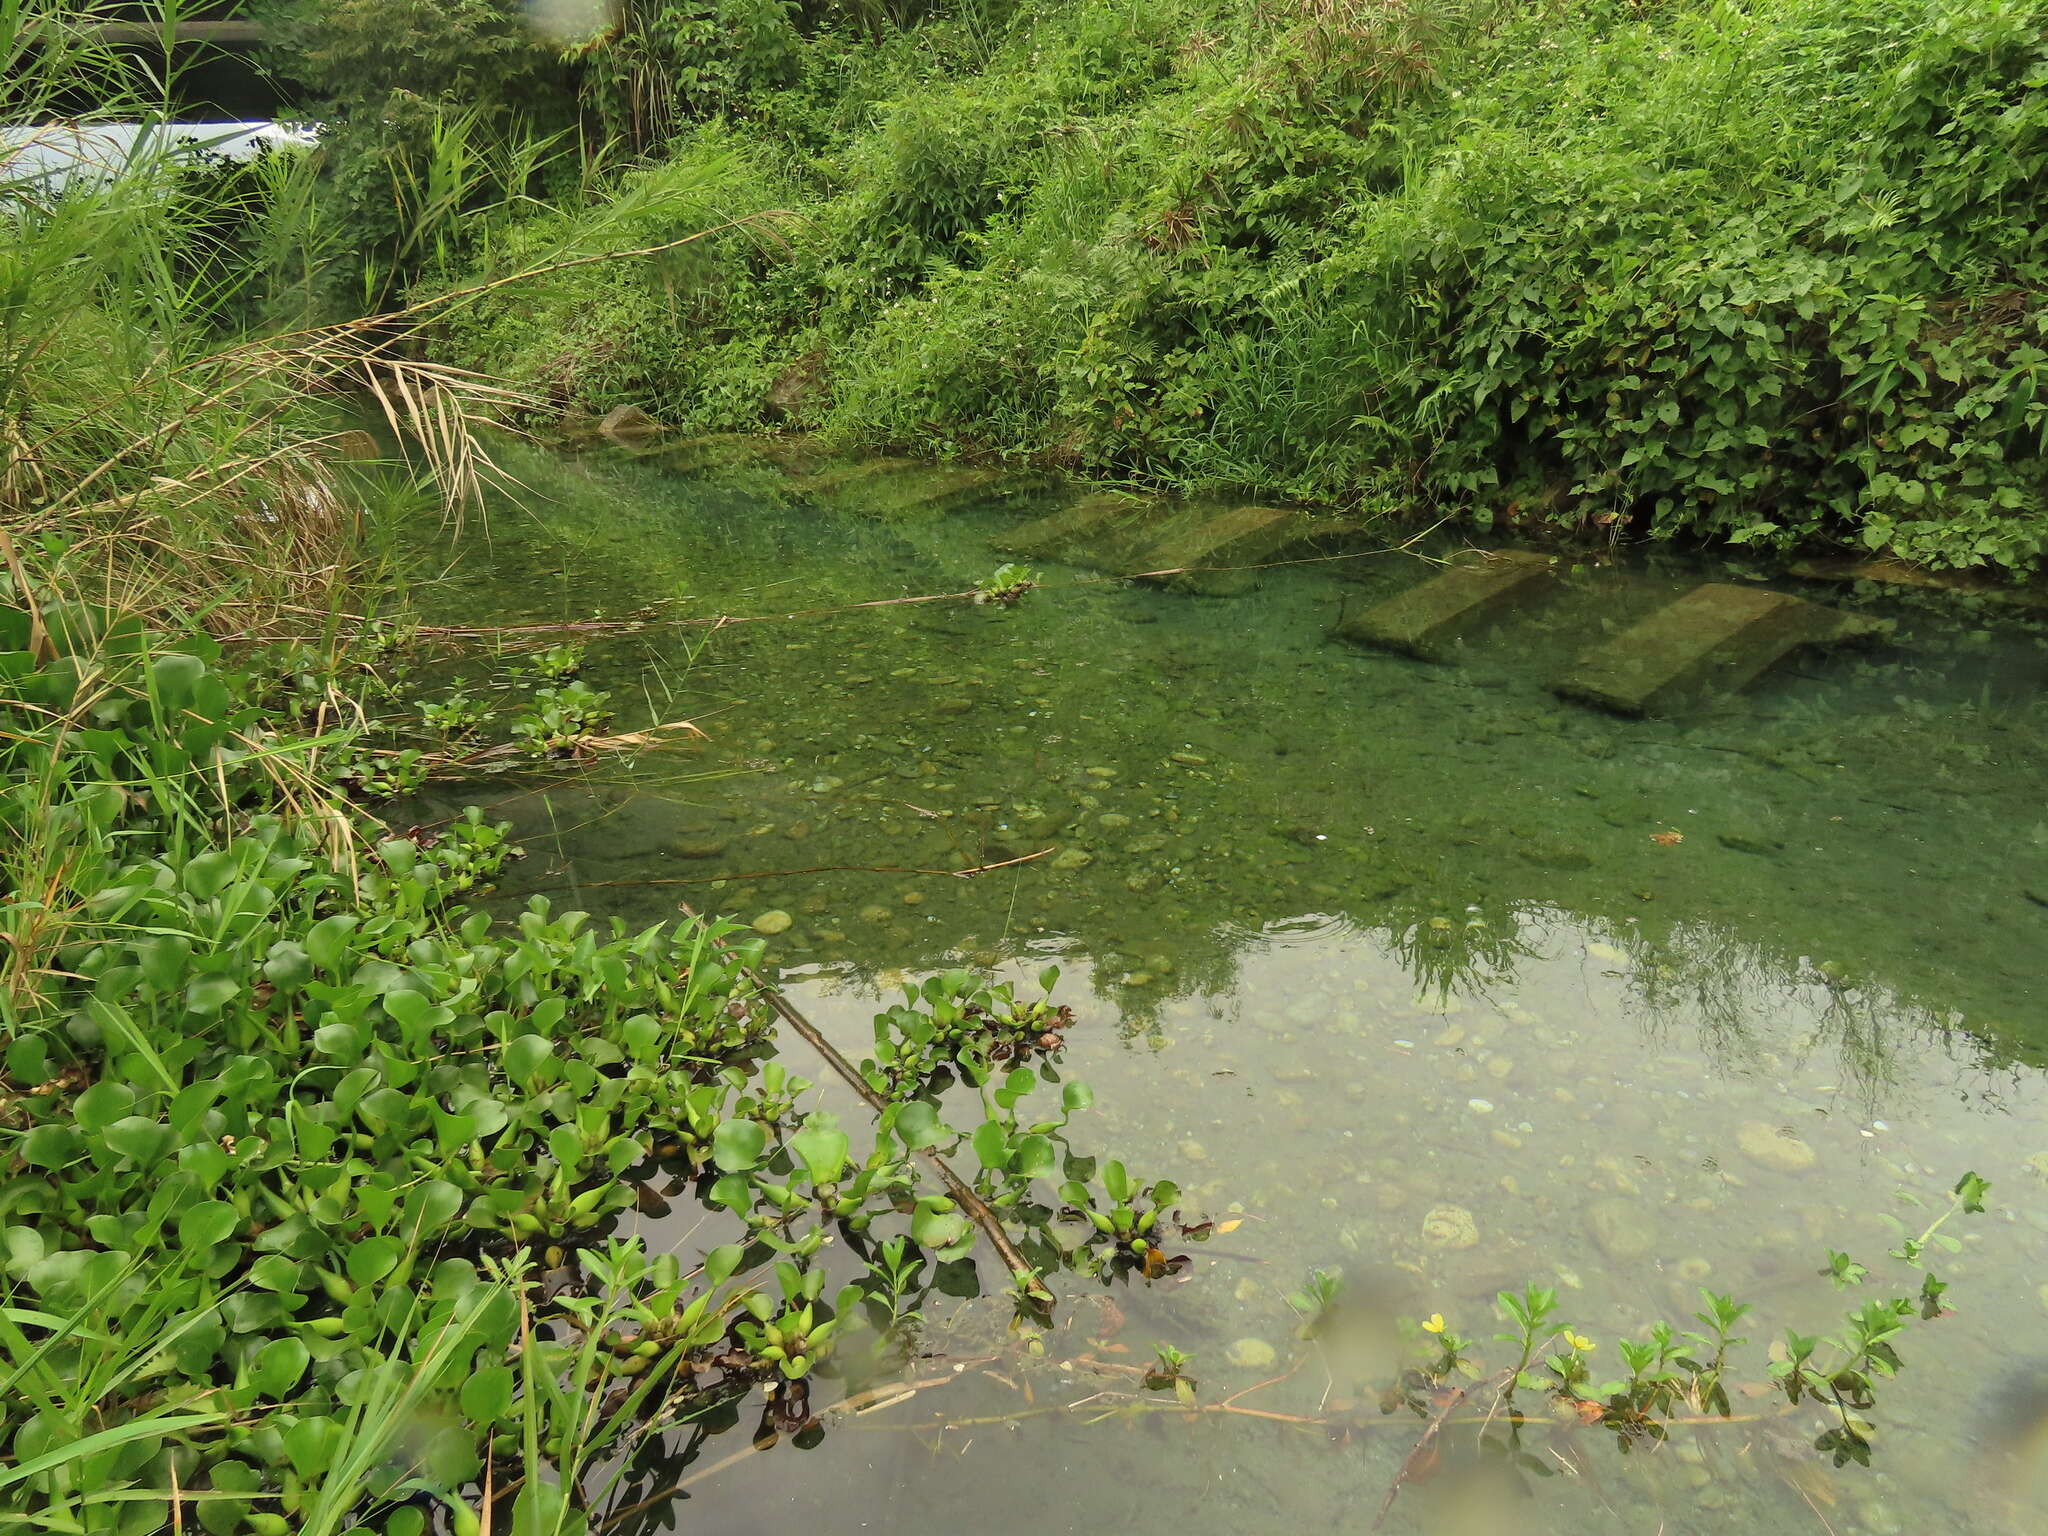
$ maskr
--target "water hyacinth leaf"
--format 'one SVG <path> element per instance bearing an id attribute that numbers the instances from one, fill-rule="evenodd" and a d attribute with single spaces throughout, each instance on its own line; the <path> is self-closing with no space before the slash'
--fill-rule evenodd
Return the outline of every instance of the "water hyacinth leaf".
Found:
<path id="1" fill-rule="evenodd" d="M 1010 1160 L 1007 1135 L 1003 1126 L 995 1120 L 986 1120 L 975 1132 L 972 1139 L 973 1149 L 982 1168 L 993 1170 L 1005 1168 Z"/>
<path id="2" fill-rule="evenodd" d="M 190 981 L 185 992 L 185 1006 L 188 1013 L 204 1018 L 210 1018 L 219 1014 L 241 991 L 241 986 L 234 978 L 224 975 L 201 975 Z"/>
<path id="3" fill-rule="evenodd" d="M 1040 971 L 1037 979 L 1041 990 L 1049 994 L 1055 989 L 1061 975 L 1060 967 L 1056 965 L 1048 965 Z"/>
<path id="4" fill-rule="evenodd" d="M 944 1125 L 935 1106 L 920 1100 L 914 1100 L 901 1106 L 895 1124 L 897 1134 L 906 1148 L 913 1150 L 929 1147 L 955 1134 L 950 1128 Z"/>
<path id="5" fill-rule="evenodd" d="M 708 1285 L 714 1288 L 724 1283 L 738 1268 L 744 1256 L 744 1247 L 738 1244 L 724 1244 L 709 1250 L 705 1255 L 702 1262 L 703 1277 Z"/>
<path id="6" fill-rule="evenodd" d="M 404 1231 L 422 1244 L 455 1220 L 463 1206 L 463 1193 L 455 1184 L 443 1179 L 432 1179 L 417 1187 L 407 1195 L 405 1204 Z"/>
<path id="7" fill-rule="evenodd" d="M 508 1076 L 517 1082 L 526 1082 L 534 1078 L 553 1055 L 553 1043 L 543 1037 L 533 1034 L 524 1034 L 507 1043 L 503 1051 L 504 1068 Z"/>
<path id="8" fill-rule="evenodd" d="M 584 1160 L 584 1147 L 582 1137 L 572 1125 L 556 1125 L 546 1138 L 550 1155 L 561 1168 L 573 1178 L 578 1173 Z"/>
<path id="9" fill-rule="evenodd" d="M 354 1024 L 336 1022 L 321 1026 L 313 1032 L 313 1047 L 319 1054 L 341 1061 L 360 1058 L 365 1042 L 362 1030 Z"/>
<path id="10" fill-rule="evenodd" d="M 588 1529 L 586 1518 L 569 1504 L 563 1490 L 556 1484 L 528 1480 L 522 1487 L 514 1506 L 511 1523 L 511 1536 L 584 1536 Z"/>
<path id="11" fill-rule="evenodd" d="M 9 1274 L 20 1277 L 47 1255 L 47 1244 L 38 1231 L 28 1226 L 13 1225 L 0 1232 L 0 1254 L 5 1254 L 0 1263 Z"/>
<path id="12" fill-rule="evenodd" d="M 147 1116 L 131 1114 L 104 1128 L 102 1138 L 109 1149 L 139 1166 L 149 1166 L 163 1158 L 169 1151 L 174 1138 L 171 1128 Z M 201 1180 L 209 1186 L 219 1178 L 216 1173 L 213 1178 Z"/>
<path id="13" fill-rule="evenodd" d="M 294 1470 L 302 1477 L 312 1477 L 326 1468 L 333 1450 L 343 1433 L 343 1426 L 333 1418 L 319 1415 L 307 1415 L 300 1418 L 283 1431 L 284 1448 Z"/>
<path id="14" fill-rule="evenodd" d="M 627 1020 L 621 1028 L 625 1048 L 636 1062 L 651 1063 L 657 1058 L 664 1032 L 660 1023 L 649 1015 L 641 1014 Z"/>
<path id="15" fill-rule="evenodd" d="M 286 940 L 271 945 L 261 972 L 274 986 L 289 991 L 303 987 L 314 975 L 313 958 L 302 944 Z"/>
<path id="16" fill-rule="evenodd" d="M 1065 1111 L 1070 1114 L 1087 1110 L 1095 1103 L 1093 1093 L 1086 1083 L 1078 1080 L 1070 1080 L 1062 1088 L 1062 1104 Z"/>
<path id="17" fill-rule="evenodd" d="M 200 1190 L 210 1191 L 217 1187 L 234 1165 L 234 1160 L 218 1142 L 190 1142 L 178 1149 L 177 1165 Z M 146 1166 L 155 1157 L 136 1157 L 138 1164 Z M 163 1137 L 166 1149 L 172 1139 L 172 1134 L 166 1130 Z"/>
<path id="18" fill-rule="evenodd" d="M 4 1060 L 8 1075 L 18 1084 L 25 1087 L 39 1086 L 50 1077 L 48 1042 L 43 1036 L 23 1034 L 10 1041 L 6 1049 Z"/>
<path id="19" fill-rule="evenodd" d="M 337 970 L 347 950 L 347 939 L 360 921 L 355 915 L 343 913 L 328 917 L 315 924 L 306 933 L 304 943 L 307 952 L 315 965 L 329 972 Z"/>
<path id="20" fill-rule="evenodd" d="M 404 1028 L 410 1030 L 417 1029 L 433 1009 L 432 1001 L 424 994 L 413 991 L 396 990 L 384 994 L 382 1005 L 387 1015 Z"/>
<path id="21" fill-rule="evenodd" d="M 1110 1159 L 1103 1167 L 1101 1175 L 1103 1187 L 1113 1200 L 1119 1203 L 1128 1202 L 1132 1192 L 1132 1186 L 1126 1169 L 1120 1161 Z"/>
<path id="22" fill-rule="evenodd" d="M 923 1247 L 933 1250 L 943 1250 L 960 1241 L 971 1230 L 968 1218 L 959 1212 L 951 1199 L 929 1198 L 920 1202 L 911 1222 L 912 1237 Z"/>
<path id="23" fill-rule="evenodd" d="M 719 1124 L 713 1136 L 713 1161 L 720 1170 L 727 1173 L 739 1173 L 751 1170 L 760 1163 L 767 1141 L 766 1129 L 758 1122 L 749 1120 L 727 1120 Z"/>
<path id="24" fill-rule="evenodd" d="M 99 1132 L 133 1112 L 136 1100 L 135 1092 L 124 1083 L 103 1080 L 90 1086 L 73 1101 L 72 1115 L 79 1127 L 89 1132 Z"/>
<path id="25" fill-rule="evenodd" d="M 304 1375 L 310 1360 L 310 1353 L 306 1345 L 296 1337 L 273 1339 L 258 1352 L 251 1374 L 251 1382 L 263 1396 L 274 1401 L 282 1400 L 296 1388 Z"/>
<path id="26" fill-rule="evenodd" d="M 815 1113 L 807 1120 L 803 1129 L 790 1139 L 789 1145 L 792 1152 L 803 1164 L 815 1185 L 837 1184 L 844 1173 L 850 1152 L 850 1139 L 837 1126 L 835 1117 Z"/>
<path id="27" fill-rule="evenodd" d="M 202 900 L 210 900 L 223 889 L 236 872 L 236 861 L 231 853 L 223 850 L 214 850 L 199 855 L 186 862 L 180 874 L 180 882 L 187 892 Z"/>
<path id="28" fill-rule="evenodd" d="M 1050 1138 L 1040 1133 L 1022 1137 L 1016 1145 L 1011 1165 L 1015 1172 L 1027 1178 L 1051 1177 L 1057 1166 L 1057 1151 Z"/>
<path id="29" fill-rule="evenodd" d="M 514 1373 L 508 1365 L 493 1364 L 474 1371 L 464 1382 L 459 1393 L 459 1404 L 465 1416 L 482 1424 L 493 1424 L 510 1418 L 514 1397 Z"/>
<path id="30" fill-rule="evenodd" d="M 356 1243 L 349 1251 L 346 1262 L 349 1279 L 358 1286 L 372 1284 L 390 1274 L 397 1266 L 404 1250 L 399 1239 L 388 1234 L 377 1234 Z"/>
<path id="31" fill-rule="evenodd" d="M 192 951 L 191 940 L 181 935 L 161 935 L 135 945 L 135 952 L 144 980 L 157 990 L 167 992 L 173 990 L 186 967 Z"/>
<path id="32" fill-rule="evenodd" d="M 180 1245 L 189 1252 L 212 1248 L 228 1240 L 240 1223 L 239 1215 L 232 1204 L 217 1200 L 209 1200 L 190 1207 L 180 1213 L 177 1224 Z"/>
<path id="33" fill-rule="evenodd" d="M 76 1130 L 69 1124 L 47 1123 L 30 1129 L 17 1145 L 17 1154 L 29 1165 L 54 1171 L 63 1167 L 80 1153 L 82 1142 Z"/>

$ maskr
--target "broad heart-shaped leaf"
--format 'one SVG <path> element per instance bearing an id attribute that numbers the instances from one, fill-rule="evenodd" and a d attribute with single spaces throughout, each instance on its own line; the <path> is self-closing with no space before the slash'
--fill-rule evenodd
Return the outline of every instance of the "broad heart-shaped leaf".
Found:
<path id="1" fill-rule="evenodd" d="M 759 1165 L 768 1138 L 765 1128 L 756 1121 L 741 1119 L 721 1121 L 713 1135 L 713 1160 L 720 1170 L 730 1173 L 745 1172 Z"/>
<path id="2" fill-rule="evenodd" d="M 356 915 L 343 913 L 330 916 L 315 924 L 305 935 L 305 947 L 314 964 L 325 970 L 336 971 L 345 953 L 349 936 L 358 923 Z"/>
<path id="3" fill-rule="evenodd" d="M 510 1524 L 512 1536 L 587 1536 L 587 1517 L 569 1505 L 561 1486 L 530 1478 L 522 1487 L 515 1504 Z"/>
<path id="4" fill-rule="evenodd" d="M 912 1237 L 924 1248 L 935 1251 L 945 1249 L 960 1241 L 969 1231 L 968 1217 L 959 1213 L 950 1199 L 928 1198 L 920 1202 L 911 1222 Z"/>
<path id="5" fill-rule="evenodd" d="M 292 991 L 311 979 L 314 969 L 312 958 L 303 945 L 292 941 L 280 941 L 271 945 L 262 968 L 263 975 L 275 986 Z"/>
<path id="6" fill-rule="evenodd" d="M 553 1054 L 553 1043 L 540 1035 L 524 1034 L 506 1043 L 502 1055 L 505 1072 L 514 1082 L 525 1082 L 536 1075 Z"/>
<path id="7" fill-rule="evenodd" d="M 843 1175 L 850 1152 L 849 1137 L 837 1128 L 836 1117 L 821 1112 L 808 1117 L 802 1130 L 790 1139 L 788 1145 L 807 1170 L 814 1185 L 836 1184 Z"/>
<path id="8" fill-rule="evenodd" d="M 239 1217 L 234 1207 L 225 1201 L 204 1201 L 187 1208 L 178 1217 L 178 1233 L 180 1245 L 189 1252 L 213 1248 L 228 1239 L 239 1224 Z"/>
<path id="9" fill-rule="evenodd" d="M 991 1119 L 983 1122 L 972 1137 L 972 1147 L 983 1169 L 1003 1169 L 1009 1164 L 1010 1156 L 1007 1133 L 998 1121 Z"/>
<path id="10" fill-rule="evenodd" d="M 714 1288 L 724 1283 L 737 1269 L 744 1256 L 744 1246 L 737 1244 L 726 1244 L 712 1249 L 705 1254 L 702 1267 L 706 1284 Z"/>
<path id="11" fill-rule="evenodd" d="M 77 1097 L 73 1104 L 73 1117 L 79 1127 L 89 1132 L 103 1130 L 117 1121 L 132 1114 L 136 1100 L 135 1092 L 125 1084 L 117 1081 L 102 1080 L 93 1084 Z"/>
<path id="12" fill-rule="evenodd" d="M 1028 1178 L 1050 1177 L 1057 1169 L 1057 1153 L 1053 1142 L 1046 1135 L 1027 1135 L 1019 1140 L 1014 1149 L 1011 1167 L 1017 1173 Z"/>
<path id="13" fill-rule="evenodd" d="M 274 1401 L 282 1401 L 297 1387 L 309 1364 L 310 1354 L 306 1345 L 296 1337 L 288 1336 L 272 1340 L 257 1353 L 250 1380 L 260 1394 Z"/>
<path id="14" fill-rule="evenodd" d="M 480 1424 L 493 1424 L 510 1417 L 514 1396 L 514 1376 L 511 1367 L 503 1364 L 493 1364 L 474 1371 L 463 1384 L 459 1393 L 459 1406 L 466 1417 Z"/>
<path id="15" fill-rule="evenodd" d="M 403 1246 L 399 1239 L 387 1234 L 379 1234 L 356 1243 L 349 1251 L 346 1266 L 350 1280 L 359 1285 L 371 1284 L 388 1274 L 396 1267 L 403 1252 Z"/>
<path id="16" fill-rule="evenodd" d="M 186 1009 L 189 1013 L 207 1018 L 215 1016 L 241 992 L 241 985 L 229 975 L 197 975 L 188 984 L 185 994 Z"/>
<path id="17" fill-rule="evenodd" d="M 310 1477 L 326 1468 L 332 1451 L 342 1434 L 342 1424 L 330 1417 L 313 1415 L 302 1417 L 283 1430 L 282 1438 L 285 1450 L 295 1471 L 302 1477 Z"/>
<path id="18" fill-rule="evenodd" d="M 105 1127 L 101 1137 L 110 1150 L 142 1167 L 153 1165 L 169 1151 L 173 1138 L 172 1128 L 148 1116 L 131 1114 Z M 208 1144 L 215 1152 L 220 1151 L 216 1145 Z"/>
<path id="19" fill-rule="evenodd" d="M 187 861 L 181 872 L 181 883 L 185 890 L 202 901 L 209 900 L 220 892 L 235 873 L 236 863 L 232 853 L 222 850 L 213 850 L 199 855 Z"/>
<path id="20" fill-rule="evenodd" d="M 1092 1091 L 1085 1082 L 1070 1079 L 1064 1086 L 1062 1092 L 1062 1102 L 1064 1110 L 1070 1114 L 1088 1109 L 1093 1106 L 1094 1098 Z"/>
<path id="21" fill-rule="evenodd" d="M 902 1105 L 898 1111 L 895 1123 L 896 1132 L 906 1148 L 914 1150 L 931 1146 L 956 1134 L 951 1128 L 944 1125 L 935 1106 L 920 1100 L 913 1100 Z"/>

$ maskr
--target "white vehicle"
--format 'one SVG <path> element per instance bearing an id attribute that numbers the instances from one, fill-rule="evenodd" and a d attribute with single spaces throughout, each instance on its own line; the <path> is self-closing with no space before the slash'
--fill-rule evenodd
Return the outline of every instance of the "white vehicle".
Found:
<path id="1" fill-rule="evenodd" d="M 82 179 L 97 185 L 144 165 L 199 164 L 211 159 L 243 163 L 269 150 L 309 150 L 317 141 L 316 126 L 263 121 L 232 122 L 165 122 L 19 124 L 0 127 L 0 188 L 31 186 L 51 195 Z"/>

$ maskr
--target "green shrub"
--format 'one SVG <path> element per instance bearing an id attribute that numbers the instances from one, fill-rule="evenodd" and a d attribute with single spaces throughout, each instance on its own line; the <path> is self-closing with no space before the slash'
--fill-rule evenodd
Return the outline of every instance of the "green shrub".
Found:
<path id="1" fill-rule="evenodd" d="M 801 216 L 786 261 L 754 261 L 720 288 L 714 322 L 665 333 L 646 307 L 581 327 L 578 354 L 606 357 L 594 400 L 633 396 L 675 419 L 730 427 L 772 419 L 768 385 L 800 358 L 830 382 L 803 422 L 848 445 L 1005 452 L 1183 488 L 1256 483 L 1308 499 L 1451 510 L 1479 525 L 1604 523 L 1774 547 L 1834 539 L 1935 564 L 2032 569 L 2044 548 L 2043 239 L 2035 207 L 2048 169 L 2048 0 L 1786 0 L 1510 5 L 1498 0 L 1301 0 L 1283 7 L 1201 0 L 1145 9 L 1070 0 L 973 19 L 968 12 L 854 32 L 800 17 L 794 78 L 729 97 L 732 127 L 699 131 L 677 151 L 686 165 L 712 141 L 774 171 Z"/>

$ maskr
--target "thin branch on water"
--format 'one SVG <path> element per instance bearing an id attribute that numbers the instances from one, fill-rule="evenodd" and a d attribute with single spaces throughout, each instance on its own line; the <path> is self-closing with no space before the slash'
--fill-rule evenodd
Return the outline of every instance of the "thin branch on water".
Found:
<path id="1" fill-rule="evenodd" d="M 1057 1300 L 1006 1233 L 992 1211 L 934 1150 L 921 1147 L 917 1152 L 939 1176 L 950 1197 L 977 1226 L 1011 1272 L 1020 1290 L 1042 1309 L 1049 1310 Z M 833 1071 L 879 1115 L 892 1106 L 867 1083 L 860 1073 L 789 1000 L 779 988 L 743 962 L 739 968 L 783 1019 L 804 1038 Z M 705 920 L 686 903 L 678 903 L 684 914 L 700 924 Z M 714 937 L 711 944 L 724 956 L 734 958 L 722 939 Z"/>
<path id="2" fill-rule="evenodd" d="M 961 870 L 947 870 L 906 867 L 841 865 L 812 867 L 801 869 L 735 873 L 689 877 L 661 877 L 639 880 L 575 881 L 577 889 L 635 888 L 718 883 L 737 880 L 758 881 L 832 872 L 930 876 L 965 880 L 999 870 L 1029 863 L 1045 857 L 1056 850 L 1048 847 L 1031 854 Z M 509 900 L 555 886 L 499 893 Z"/>

